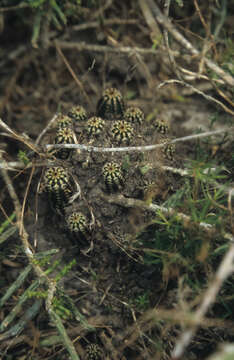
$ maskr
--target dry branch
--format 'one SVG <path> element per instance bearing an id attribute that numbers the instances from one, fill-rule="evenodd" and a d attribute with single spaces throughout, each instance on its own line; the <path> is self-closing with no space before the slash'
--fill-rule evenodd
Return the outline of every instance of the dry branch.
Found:
<path id="1" fill-rule="evenodd" d="M 120 54 L 118 53 L 131 54 L 129 55 L 138 53 L 143 54 L 157 54 L 161 51 L 157 50 L 145 48 L 133 47 L 122 46 L 115 48 L 115 47 L 100 45 L 88 44 L 84 42 L 75 42 L 57 41 L 57 44 L 63 49 L 68 49 L 82 51 L 98 52 L 111 53 L 115 53 Z"/>
<path id="2" fill-rule="evenodd" d="M 172 79 L 164 81 L 158 85 L 158 88 L 160 88 L 166 85 L 176 83 L 187 87 L 193 90 L 193 92 L 198 94 L 202 96 L 207 100 L 215 103 L 222 107 L 226 112 L 232 115 L 234 115 L 234 111 L 231 110 L 225 105 L 220 101 L 211 96 L 206 94 L 200 90 L 189 84 L 183 81 L 175 79 Z"/>
<path id="3" fill-rule="evenodd" d="M 184 352 L 186 348 L 192 340 L 199 326 L 200 326 L 205 315 L 214 302 L 222 286 L 225 281 L 234 271 L 234 245 L 232 244 L 223 259 L 215 275 L 214 279 L 205 292 L 202 303 L 194 313 L 189 315 L 194 319 L 195 323 L 192 327 L 185 331 L 177 342 L 174 349 L 172 353 L 172 359 L 176 360 L 180 359 Z"/>
<path id="4" fill-rule="evenodd" d="M 170 33 L 178 43 L 180 43 L 190 54 L 200 58 L 201 55 L 199 51 L 177 30 L 168 18 L 168 17 L 163 14 L 157 5 L 153 0 L 146 0 L 148 4 L 158 23 Z M 205 57 L 204 56 L 204 61 L 206 65 L 223 79 L 226 83 L 227 84 L 232 87 L 234 86 L 234 79 L 231 75 L 227 73 L 221 68 L 211 60 Z"/>
<path id="5" fill-rule="evenodd" d="M 188 141 L 204 137 L 211 136 L 227 132 L 231 132 L 234 128 L 234 127 L 230 127 L 229 129 L 221 129 L 187 136 L 178 138 L 175 139 L 170 141 L 166 141 L 163 143 L 161 143 L 153 145 L 139 146 L 127 147 L 123 147 L 113 148 L 115 147 L 108 148 L 91 146 L 79 144 L 49 144 L 45 145 L 45 149 L 48 150 L 63 148 L 73 149 L 77 149 L 90 152 L 127 152 L 140 151 L 140 152 L 153 150 L 157 148 L 163 147 L 168 144 L 171 144 L 179 142 Z"/>

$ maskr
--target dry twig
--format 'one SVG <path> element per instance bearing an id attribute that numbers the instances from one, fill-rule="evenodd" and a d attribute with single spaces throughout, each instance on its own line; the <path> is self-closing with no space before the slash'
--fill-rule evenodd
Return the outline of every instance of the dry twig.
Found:
<path id="1" fill-rule="evenodd" d="M 47 150 L 64 148 L 73 149 L 77 149 L 90 152 L 128 152 L 139 151 L 141 152 L 146 151 L 150 151 L 164 146 L 168 144 L 172 144 L 178 142 L 188 141 L 204 137 L 211 136 L 223 133 L 233 131 L 234 127 L 230 127 L 227 131 L 227 129 L 222 129 L 211 131 L 206 132 L 198 134 L 191 135 L 183 137 L 177 138 L 173 140 L 153 145 L 140 146 L 126 147 L 110 148 L 98 147 L 80 144 L 49 144 L 45 145 L 45 149 Z"/>
<path id="2" fill-rule="evenodd" d="M 68 41 L 70 42 L 62 41 L 56 41 L 56 42 L 61 48 L 74 50 L 75 49 L 79 51 L 101 52 L 108 53 L 117 53 L 133 54 L 137 53 L 144 54 L 157 54 L 161 51 L 152 49 L 145 48 L 133 47 L 121 46 L 117 48 L 109 46 L 100 45 L 88 44 L 84 42 L 76 42 Z"/>
<path id="3" fill-rule="evenodd" d="M 175 79 L 171 79 L 163 82 L 158 85 L 158 88 L 160 88 L 166 85 L 171 84 L 177 83 L 187 87 L 193 90 L 193 92 L 194 92 L 204 97 L 206 100 L 214 102 L 220 106 L 228 113 L 232 115 L 234 115 L 234 111 L 230 110 L 228 107 L 218 100 L 211 96 L 206 94 L 200 90 L 189 84 L 183 81 Z"/>
<path id="4" fill-rule="evenodd" d="M 214 302 L 224 282 L 234 271 L 234 246 L 232 243 L 229 249 L 223 259 L 215 275 L 214 279 L 205 292 L 202 303 L 194 313 L 189 315 L 195 320 L 194 325 L 183 333 L 180 338 L 177 342 L 173 351 L 171 355 L 173 360 L 177 360 L 181 358 L 181 357 L 192 340 L 199 326 L 200 326 L 205 315 Z"/>
<path id="5" fill-rule="evenodd" d="M 66 66 L 73 78 L 77 84 L 78 86 L 81 90 L 88 104 L 91 105 L 90 99 L 89 98 L 86 92 L 82 83 L 78 78 L 76 74 L 75 74 L 68 61 L 61 50 L 59 43 L 56 41 L 54 41 L 55 47 L 58 53 L 61 57 Z"/>
<path id="6" fill-rule="evenodd" d="M 200 52 L 183 36 L 178 31 L 170 21 L 167 16 L 163 15 L 163 14 L 157 5 L 153 0 L 146 0 L 154 15 L 159 24 L 161 25 L 168 30 L 178 43 L 180 43 L 188 52 L 197 57 L 201 56 L 200 55 Z M 208 67 L 212 70 L 223 79 L 226 83 L 227 84 L 232 87 L 234 86 L 234 79 L 231 75 L 227 73 L 221 68 L 211 60 L 205 57 L 204 56 L 204 61 Z"/>

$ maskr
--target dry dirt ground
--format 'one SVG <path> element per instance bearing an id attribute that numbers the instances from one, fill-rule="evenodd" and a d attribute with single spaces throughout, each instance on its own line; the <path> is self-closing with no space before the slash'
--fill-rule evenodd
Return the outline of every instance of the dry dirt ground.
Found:
<path id="1" fill-rule="evenodd" d="M 33 247 L 36 241 L 36 252 L 58 249 L 42 266 L 46 269 L 59 262 L 50 275 L 56 277 L 65 266 L 75 259 L 76 263 L 61 279 L 59 289 L 59 313 L 81 359 L 168 359 L 176 337 L 181 333 L 181 328 L 172 321 L 166 322 L 167 311 L 176 309 L 178 284 L 183 272 L 183 267 L 162 275 L 162 265 L 147 263 L 144 249 L 150 246 L 156 231 L 160 231 L 154 223 L 155 214 L 147 210 L 121 204 L 121 197 L 142 200 L 149 204 L 153 201 L 161 205 L 184 185 L 184 178 L 175 173 L 166 171 L 166 166 L 183 169 L 189 161 L 197 158 L 198 142 L 178 143 L 173 154 L 167 153 L 161 148 L 150 152 L 116 153 L 90 153 L 74 150 L 67 160 L 58 160 L 57 165 L 66 168 L 72 178 L 78 181 L 82 195 L 65 209 L 63 215 L 54 211 L 48 198 L 48 193 L 38 190 L 38 183 L 42 182 L 47 166 L 35 168 L 28 192 L 24 220 Z M 170 63 L 166 51 L 159 47 L 157 54 L 109 53 L 63 48 L 62 41 L 71 42 L 79 40 L 93 44 L 108 45 L 112 39 L 121 45 L 152 48 L 148 28 L 134 6 L 130 10 L 133 23 L 90 28 L 78 32 L 72 23 L 47 49 L 39 45 L 34 49 L 30 43 L 30 29 L 25 25 L 20 29 L 19 19 L 12 13 L 5 16 L 5 27 L 1 35 L 1 50 L 3 54 L 0 59 L 1 79 L 0 113 L 3 120 L 18 133 L 24 133 L 34 140 L 57 112 L 67 113 L 73 105 L 82 105 L 90 117 L 96 115 L 98 101 L 104 89 L 111 87 L 117 88 L 122 93 L 126 107 L 137 106 L 145 113 L 144 123 L 134 125 L 134 134 L 130 142 L 124 145 L 139 146 L 148 145 L 210 129 L 211 122 L 220 112 L 215 106 L 182 87 L 171 85 L 158 89 L 158 85 L 171 77 Z M 6 338 L 0 345 L 2 359 L 68 359 L 67 353 L 57 337 L 57 331 L 49 320 L 43 304 L 41 310 L 26 326 L 19 336 Z M 10 238 L 1 250 L 1 291 L 2 295 L 28 263 L 22 253 L 17 233 Z M 233 324 L 228 331 L 214 324 L 211 328 L 201 330 L 185 355 L 185 359 L 203 359 L 215 349 L 218 342 L 233 340 Z M 111 129 L 116 119 L 106 118 L 103 132 L 96 137 L 87 136 L 86 121 L 73 125 L 78 143 L 102 147 L 121 146 L 113 140 Z M 113 193 L 106 187 L 102 174 L 103 165 L 108 161 L 120 162 L 123 168 L 123 184 Z M 86 234 L 75 236 L 68 230 L 66 219 L 73 210 L 82 212 L 92 224 Z M 21 149 L 30 158 L 38 159 L 22 143 L 6 137 L 1 137 L 1 147 L 7 154 L 7 161 L 14 161 Z M 11 174 L 19 199 L 23 202 L 30 174 L 27 170 Z M 33 273 L 1 311 L 1 321 L 9 313 L 19 297 L 34 278 Z M 12 213 L 13 205 L 1 180 L 1 204 L 8 215 Z M 166 120 L 170 130 L 166 135 L 159 132 L 155 125 L 158 118 Z M 229 116 L 223 112 L 212 129 L 228 127 Z M 56 130 L 53 126 L 43 138 L 41 145 L 53 144 Z M 153 320 L 149 312 L 156 308 L 164 309 L 164 320 Z M 211 157 L 219 151 L 210 143 L 205 147 Z M 201 265 L 197 273 L 198 278 L 210 272 Z M 19 317 L 36 298 L 35 294 L 24 305 Z M 116 19 L 119 9 L 114 7 L 107 15 Z M 226 159 L 231 148 L 229 144 L 223 151 L 222 156 Z M 73 309 L 74 303 L 80 314 L 75 316 Z M 73 299 L 72 306 L 66 297 Z M 1 214 L 2 223 L 6 218 Z M 42 285 L 37 291 L 44 290 Z M 227 320 L 233 320 L 231 314 Z M 74 180 L 70 180 L 74 188 Z M 69 310 L 61 310 L 63 306 Z"/>

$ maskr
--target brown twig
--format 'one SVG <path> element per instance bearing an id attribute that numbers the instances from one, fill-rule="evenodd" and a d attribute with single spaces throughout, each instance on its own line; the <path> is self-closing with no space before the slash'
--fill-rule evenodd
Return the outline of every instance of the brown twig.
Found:
<path id="1" fill-rule="evenodd" d="M 100 25 L 100 21 L 85 22 L 85 23 L 77 25 L 71 26 L 71 30 L 74 31 L 83 31 L 87 29 L 101 27 L 99 26 L 105 27 L 115 25 L 135 25 L 139 22 L 138 21 L 137 19 L 122 19 L 115 18 L 111 19 L 104 19 L 102 23 Z"/>
<path id="2" fill-rule="evenodd" d="M 197 2 L 197 0 L 193 0 L 194 4 L 195 7 L 200 18 L 202 24 L 206 31 L 206 33 L 210 33 L 210 30 L 206 23 L 204 18 L 200 10 L 199 6 Z"/>
<path id="3" fill-rule="evenodd" d="M 111 8 L 111 6 L 113 2 L 113 0 L 107 0 L 103 3 L 105 4 L 101 7 L 91 15 L 91 18 L 97 18 L 101 16 L 103 16 L 104 11 L 108 9 L 110 6 Z"/>
<path id="4" fill-rule="evenodd" d="M 151 30 L 152 34 L 151 35 L 152 40 L 162 38 L 162 34 L 159 28 L 157 23 L 154 18 L 151 12 L 147 3 L 143 0 L 139 0 L 138 2 L 144 17 L 147 24 Z"/>
<path id="5" fill-rule="evenodd" d="M 23 143 L 27 146 L 32 150 L 37 153 L 40 154 L 40 153 L 36 145 L 30 141 L 25 136 L 21 135 L 18 134 L 11 129 L 8 125 L 4 123 L 2 119 L 0 117 L 0 127 L 1 127 L 9 133 L 11 137 Z M 5 134 L 0 134 L 3 135 Z"/>
<path id="6" fill-rule="evenodd" d="M 33 175 L 35 171 L 35 167 L 32 167 L 29 179 L 27 185 L 25 193 L 23 202 L 21 212 L 21 225 L 19 231 L 20 235 L 22 232 L 23 221 L 24 215 L 25 207 L 28 194 L 30 185 L 32 180 Z"/>
<path id="7" fill-rule="evenodd" d="M 40 142 L 42 138 L 46 133 L 52 126 L 53 126 L 54 122 L 55 124 L 58 116 L 58 113 L 56 113 L 48 123 L 47 125 L 38 136 L 35 142 L 35 145 L 38 145 Z"/>
<path id="8" fill-rule="evenodd" d="M 172 68 L 178 79 L 182 80 L 182 78 L 177 65 L 174 57 L 169 45 L 168 35 L 168 31 L 165 27 L 163 30 L 164 40 L 168 53 L 169 58 Z M 169 13 L 170 5 L 171 0 L 165 0 L 164 8 L 164 12 L 165 16 L 169 17 Z"/>
<path id="9" fill-rule="evenodd" d="M 77 84 L 78 86 L 81 90 L 88 104 L 91 105 L 91 102 L 86 92 L 82 83 L 78 78 L 76 74 L 75 74 L 68 61 L 61 50 L 60 45 L 58 41 L 54 41 L 54 44 L 57 51 L 61 57 L 67 68 L 70 73 Z"/>
<path id="10" fill-rule="evenodd" d="M 15 6 L 7 7 L 2 7 L 0 8 L 0 12 L 3 12 L 12 11 L 24 8 L 29 8 L 30 6 L 29 4 L 25 4 L 23 3 Z"/>

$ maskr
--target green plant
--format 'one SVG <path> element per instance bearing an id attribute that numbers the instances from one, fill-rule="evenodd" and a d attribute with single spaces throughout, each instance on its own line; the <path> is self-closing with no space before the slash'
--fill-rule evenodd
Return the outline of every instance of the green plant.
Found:
<path id="1" fill-rule="evenodd" d="M 62 289 L 58 286 L 57 286 L 55 294 L 52 301 L 52 307 L 58 316 L 59 316 L 64 320 L 70 319 L 75 316 L 75 310 L 74 312 L 75 307 L 70 297 L 66 295 Z M 53 271 L 56 269 L 58 272 L 54 279 L 55 283 L 58 284 L 60 280 L 64 278 L 71 270 L 76 264 L 76 260 L 74 258 L 60 270 L 58 268 L 60 261 L 55 261 L 46 271 L 46 273 Z M 48 290 L 44 290 L 43 287 L 35 290 L 28 292 L 28 298 L 47 299 L 48 297 Z M 49 255 L 42 258 L 43 259 L 39 259 L 38 264 L 43 267 L 50 265 L 51 260 L 51 256 Z"/>
<path id="2" fill-rule="evenodd" d="M 138 311 L 144 311 L 148 309 L 150 304 L 150 302 L 149 298 L 150 292 L 148 291 L 147 290 L 144 294 L 140 295 L 139 295 L 135 298 L 134 302 Z"/>
<path id="3" fill-rule="evenodd" d="M 157 266 L 160 270 L 164 280 L 178 276 L 185 271 L 195 282 L 197 268 L 203 266 L 203 270 L 209 264 L 214 262 L 226 248 L 226 244 L 220 243 L 221 236 L 216 235 L 216 241 L 211 241 L 212 231 L 209 231 L 210 226 L 217 229 L 222 233 L 227 226 L 229 221 L 226 195 L 222 187 L 217 187 L 218 181 L 227 179 L 223 167 L 211 162 L 209 163 L 195 161 L 191 161 L 187 166 L 190 177 L 186 179 L 184 185 L 166 201 L 163 205 L 168 208 L 173 208 L 174 214 L 168 215 L 159 210 L 154 220 L 146 232 L 141 234 L 140 239 L 144 244 L 144 238 L 151 239 L 147 244 L 147 249 L 145 249 L 145 263 Z M 184 214 L 188 214 L 186 218 L 180 217 L 179 215 L 181 208 Z M 200 224 L 206 224 L 203 228 Z M 202 277 L 199 281 L 203 283 Z"/>
<path id="4" fill-rule="evenodd" d="M 12 213 L 0 226 L 0 235 L 2 234 L 11 223 L 15 218 L 15 213 Z"/>
<path id="5" fill-rule="evenodd" d="M 28 4 L 34 14 L 34 17 L 32 33 L 32 38 L 31 42 L 34 47 L 38 47 L 38 41 L 43 40 L 43 36 L 47 33 L 48 29 L 53 26 L 57 31 L 61 31 L 67 24 L 69 19 L 76 20 L 81 20 L 83 15 L 83 7 L 89 6 L 90 7 L 96 6 L 96 1 L 92 0 L 85 2 L 78 0 L 61 1 L 59 0 L 25 0 L 24 5 Z"/>
<path id="6" fill-rule="evenodd" d="M 22 161 L 26 166 L 30 161 L 30 160 L 27 155 L 25 151 L 19 150 L 18 154 L 17 155 L 17 156 L 19 160 L 20 161 Z"/>

